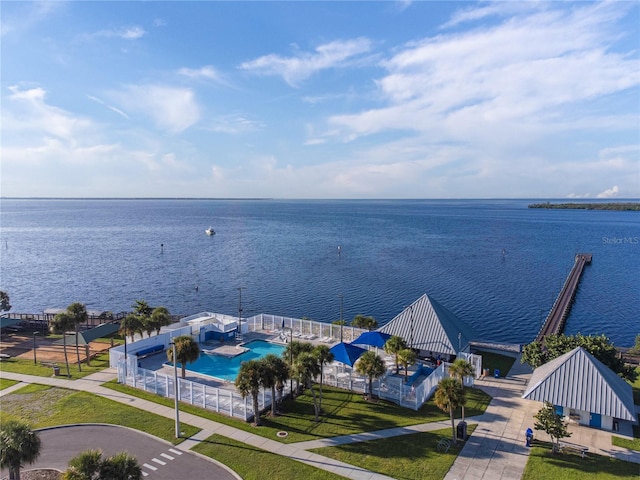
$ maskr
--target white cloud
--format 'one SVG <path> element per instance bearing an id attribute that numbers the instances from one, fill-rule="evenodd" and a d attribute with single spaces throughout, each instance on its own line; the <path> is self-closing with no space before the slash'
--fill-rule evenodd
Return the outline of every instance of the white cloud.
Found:
<path id="1" fill-rule="evenodd" d="M 202 67 L 198 69 L 182 68 L 178 70 L 178 74 L 193 79 L 197 80 L 201 79 L 206 80 L 210 80 L 223 85 L 227 85 L 227 83 L 222 76 L 213 66 L 208 65 Z"/>
<path id="2" fill-rule="evenodd" d="M 4 131 L 20 132 L 38 132 L 44 136 L 53 136 L 68 142 L 73 142 L 78 134 L 91 127 L 91 123 L 87 118 L 76 116 L 62 109 L 48 105 L 45 101 L 46 91 L 40 87 L 22 89 L 18 86 L 12 86 L 8 88 L 11 93 L 8 97 L 9 102 L 5 104 L 2 113 L 2 123 Z"/>
<path id="3" fill-rule="evenodd" d="M 612 198 L 618 196 L 619 190 L 618 186 L 613 186 L 613 187 L 602 192 L 596 195 L 596 198 Z"/>
<path id="4" fill-rule="evenodd" d="M 129 119 L 129 117 L 126 113 L 119 109 L 113 106 L 106 103 L 102 100 L 96 97 L 89 95 L 86 96 L 91 100 L 104 106 L 118 114 L 127 119 Z"/>
<path id="5" fill-rule="evenodd" d="M 387 75 L 378 79 L 380 101 L 384 106 L 329 117 L 324 138 L 332 132 L 348 143 L 367 135 L 372 143 L 389 132 L 414 139 L 427 147 L 447 144 L 463 146 L 472 153 L 476 181 L 467 183 L 443 175 L 461 195 L 477 194 L 491 197 L 493 190 L 505 196 L 537 195 L 534 185 L 548 189 L 548 195 L 559 195 L 567 187 L 554 183 L 554 173 L 547 171 L 547 176 L 538 176 L 539 165 L 571 172 L 571 178 L 578 172 L 591 171 L 625 185 L 625 191 L 634 191 L 628 172 L 634 168 L 633 163 L 619 159 L 580 160 L 571 165 L 567 157 L 552 151 L 552 142 L 569 135 L 592 136 L 596 133 L 628 131 L 639 124 L 633 114 L 589 105 L 596 100 L 640 86 L 638 53 L 618 53 L 609 47 L 620 38 L 615 20 L 625 12 L 616 5 L 577 4 L 569 9 L 561 8 L 516 15 L 503 22 L 458 34 L 440 35 L 407 44 L 382 64 L 387 70 Z M 532 173 L 522 164 L 524 152 L 532 152 Z M 394 165 L 398 158 L 390 155 L 383 161 Z M 581 179 L 595 189 L 591 179 Z M 508 8 L 500 4 L 494 8 Z"/>
<path id="6" fill-rule="evenodd" d="M 264 128 L 264 123 L 256 120 L 252 120 L 241 114 L 230 114 L 232 115 L 220 116 L 214 119 L 209 127 L 204 128 L 219 133 L 236 134 L 245 133 L 258 130 Z"/>
<path id="7" fill-rule="evenodd" d="M 318 46 L 313 52 L 302 52 L 295 56 L 285 57 L 275 54 L 266 55 L 253 60 L 242 63 L 239 68 L 257 74 L 282 76 L 287 83 L 293 86 L 322 70 L 347 66 L 349 62 L 370 51 L 372 47 L 371 40 L 364 38 L 343 41 L 339 40 Z"/>
<path id="8" fill-rule="evenodd" d="M 108 96 L 121 105 L 125 105 L 129 112 L 136 112 L 152 119 L 158 128 L 174 133 L 180 133 L 200 121 L 200 108 L 196 100 L 193 90 L 186 88 L 182 88 L 160 85 L 130 85 L 122 90 L 109 92 Z"/>
<path id="9" fill-rule="evenodd" d="M 117 38 L 125 40 L 136 40 L 141 38 L 148 33 L 140 26 L 129 26 L 112 29 L 106 29 L 95 32 L 82 34 L 78 37 L 81 40 L 90 40 L 96 38 Z"/>

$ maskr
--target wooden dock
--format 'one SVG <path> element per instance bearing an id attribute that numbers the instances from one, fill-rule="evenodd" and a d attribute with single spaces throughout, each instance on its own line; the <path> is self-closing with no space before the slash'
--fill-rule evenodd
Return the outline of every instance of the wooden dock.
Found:
<path id="1" fill-rule="evenodd" d="M 558 334 L 563 332 L 566 320 L 568 316 L 585 266 L 591 263 L 592 259 L 592 254 L 588 253 L 581 253 L 576 255 L 574 265 L 569 274 L 551 310 L 537 336 L 535 341 L 544 342 L 545 337 L 552 334 Z"/>

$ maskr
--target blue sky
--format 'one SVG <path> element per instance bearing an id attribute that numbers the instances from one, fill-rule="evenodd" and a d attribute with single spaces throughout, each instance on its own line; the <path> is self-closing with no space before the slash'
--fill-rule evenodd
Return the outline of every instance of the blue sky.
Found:
<path id="1" fill-rule="evenodd" d="M 640 4 L 636 2 L 257 2 L 75 2 L 1 2 L 1 187 L 3 196 L 112 197 L 439 198 L 640 198 Z"/>

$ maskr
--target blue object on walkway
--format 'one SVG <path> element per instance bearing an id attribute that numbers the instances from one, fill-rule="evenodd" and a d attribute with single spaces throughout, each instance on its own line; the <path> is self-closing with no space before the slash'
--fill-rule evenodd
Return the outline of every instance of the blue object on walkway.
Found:
<path id="1" fill-rule="evenodd" d="M 494 372 L 494 377 L 497 378 L 500 376 L 500 371 L 499 369 L 495 369 Z"/>

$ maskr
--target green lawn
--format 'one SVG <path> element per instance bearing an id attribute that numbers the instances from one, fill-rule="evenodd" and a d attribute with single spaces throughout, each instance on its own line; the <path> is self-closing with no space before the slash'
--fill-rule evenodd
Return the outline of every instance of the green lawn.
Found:
<path id="1" fill-rule="evenodd" d="M 255 427 L 245 422 L 186 404 L 180 405 L 183 411 L 197 415 L 265 437 L 286 443 L 291 443 L 330 437 L 445 420 L 450 417 L 436 407 L 432 400 L 428 402 L 417 412 L 385 401 L 371 402 L 364 401 L 361 394 L 324 386 L 323 392 L 323 413 L 319 422 L 315 422 L 312 398 L 310 394 L 301 395 L 295 401 L 285 400 L 283 415 L 272 418 L 268 415 L 262 415 L 262 427 Z M 468 389 L 468 403 L 464 412 L 467 417 L 483 414 L 491 398 L 479 389 Z M 153 394 L 112 382 L 106 382 L 103 386 L 172 407 L 173 401 Z M 283 439 L 276 436 L 277 431 L 287 431 L 289 435 Z"/>
<path id="2" fill-rule="evenodd" d="M 482 369 L 489 369 L 490 376 L 494 376 L 494 370 L 499 368 L 501 377 L 505 377 L 515 362 L 515 358 L 491 352 L 479 351 L 478 354 L 482 356 Z"/>
<path id="3" fill-rule="evenodd" d="M 451 439 L 451 429 L 447 428 L 430 432 L 425 432 L 384 439 L 348 444 L 335 447 L 328 447 L 312 450 L 312 452 L 398 479 L 407 480 L 436 480 L 444 478 L 451 467 L 464 444 L 463 442 L 451 446 L 447 453 L 437 451 L 437 444 L 443 438 Z M 468 425 L 469 435 L 475 429 L 475 425 Z"/>
<path id="4" fill-rule="evenodd" d="M 627 478 L 637 480 L 640 476 L 640 465 L 619 460 L 609 457 L 588 453 L 583 460 L 579 454 L 568 453 L 562 454 L 553 454 L 549 444 L 540 444 L 532 447 L 522 480 L 609 480 Z"/>
<path id="5" fill-rule="evenodd" d="M 192 450 L 215 459 L 231 468 L 245 480 L 261 480 L 267 478 L 271 480 L 289 480 L 293 479 L 316 480 L 337 480 L 345 478 L 336 474 L 301 463 L 297 461 L 245 444 L 217 435 L 213 435 L 195 446 Z"/>
<path id="6" fill-rule="evenodd" d="M 14 358 L 0 362 L 0 371 L 25 374 L 37 376 L 51 377 L 53 373 L 53 368 L 42 366 L 39 361 L 34 365 L 33 359 Z M 78 379 L 105 369 L 109 367 L 109 352 L 103 352 L 91 360 L 91 367 L 85 364 L 81 364 L 82 372 L 79 372 L 77 363 L 71 363 L 72 359 L 69 354 L 69 366 L 71 379 Z M 66 367 L 64 362 L 55 362 L 60 368 L 60 373 L 61 377 L 66 378 Z"/>
<path id="7" fill-rule="evenodd" d="M 636 367 L 636 377 L 632 385 L 634 399 L 634 403 L 636 404 L 640 404 L 640 367 Z"/>
<path id="8" fill-rule="evenodd" d="M 32 384 L 2 397 L 2 423 L 15 418 L 29 423 L 33 428 L 37 428 L 78 423 L 103 423 L 120 425 L 129 427 L 146 432 L 175 444 L 180 443 L 183 439 L 176 440 L 174 436 L 175 432 L 175 424 L 173 420 L 85 392 L 80 392 L 54 387 Z M 182 423 L 182 430 L 187 438 L 196 433 L 200 429 Z"/>
<path id="9" fill-rule="evenodd" d="M 17 381 L 1 378 L 0 379 L 0 390 L 7 388 L 18 383 Z"/>

